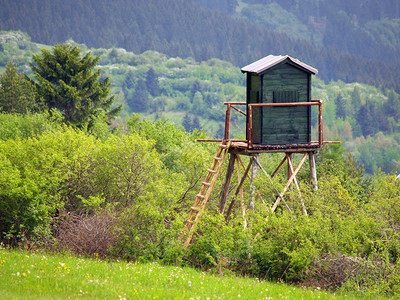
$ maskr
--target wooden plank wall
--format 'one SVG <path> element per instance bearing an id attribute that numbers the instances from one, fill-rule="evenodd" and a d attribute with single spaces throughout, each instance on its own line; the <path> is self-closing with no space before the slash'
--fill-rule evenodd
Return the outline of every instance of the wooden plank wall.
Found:
<path id="1" fill-rule="evenodd" d="M 299 106 L 297 107 L 263 107 L 261 112 L 262 116 L 261 124 L 262 134 L 261 144 L 289 144 L 308 143 L 310 138 L 309 120 L 310 114 L 310 107 Z M 287 102 L 306 102 L 310 101 L 308 87 L 308 74 L 305 72 L 287 63 L 285 63 L 263 74 L 262 95 L 262 103 Z M 293 95 L 293 100 L 288 101 L 288 95 Z"/>

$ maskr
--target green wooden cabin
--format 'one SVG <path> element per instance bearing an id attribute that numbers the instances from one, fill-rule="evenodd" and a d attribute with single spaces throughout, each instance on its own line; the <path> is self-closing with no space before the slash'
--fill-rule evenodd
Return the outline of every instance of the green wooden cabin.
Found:
<path id="1" fill-rule="evenodd" d="M 247 103 L 278 103 L 311 102 L 311 75 L 319 72 L 315 69 L 289 56 L 278 56 L 270 55 L 240 69 L 243 73 L 247 73 Z M 306 144 L 311 141 L 311 106 L 295 106 L 265 107 L 253 107 L 252 135 L 254 144 L 265 145 L 281 145 Z"/>

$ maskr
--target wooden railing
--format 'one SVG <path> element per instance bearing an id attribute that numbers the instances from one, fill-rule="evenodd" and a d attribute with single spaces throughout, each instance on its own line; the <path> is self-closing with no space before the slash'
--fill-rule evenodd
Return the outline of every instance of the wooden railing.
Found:
<path id="1" fill-rule="evenodd" d="M 245 102 L 224 102 L 224 105 L 227 105 L 226 115 L 225 122 L 225 132 L 224 139 L 229 141 L 230 133 L 230 128 L 231 108 L 248 117 L 247 122 L 247 141 L 249 148 L 253 148 L 253 130 L 252 126 L 253 114 L 253 107 L 265 107 L 269 106 L 276 107 L 282 107 L 305 106 L 313 106 L 317 105 L 319 107 L 318 128 L 318 141 L 316 142 L 310 141 L 310 143 L 318 143 L 320 147 L 323 145 L 323 135 L 322 112 L 322 100 L 311 100 L 311 102 L 302 102 L 280 103 L 258 103 L 248 104 Z M 241 110 L 236 107 L 238 105 L 247 105 L 247 114 Z"/>

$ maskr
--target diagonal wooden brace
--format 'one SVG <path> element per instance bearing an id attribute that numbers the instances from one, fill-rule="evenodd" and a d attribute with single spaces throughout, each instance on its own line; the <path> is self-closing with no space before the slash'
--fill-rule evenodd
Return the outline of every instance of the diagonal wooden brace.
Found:
<path id="1" fill-rule="evenodd" d="M 302 206 L 303 212 L 306 216 L 307 214 L 307 213 L 301 193 L 296 177 L 294 177 L 293 180 L 295 184 L 299 194 L 300 199 Z M 294 172 L 293 169 L 293 162 L 292 157 L 288 154 L 286 152 L 286 155 L 288 162 L 289 169 L 291 174 Z"/>
<path id="2" fill-rule="evenodd" d="M 299 164 L 292 174 L 288 180 L 287 184 L 285 186 L 283 191 L 280 195 L 282 195 L 283 196 L 294 180 L 298 172 L 304 163 L 307 157 L 308 157 L 308 153 L 306 152 L 301 160 Z M 281 200 L 281 197 L 279 196 L 276 201 L 271 210 L 273 213 L 275 211 L 278 205 Z"/>

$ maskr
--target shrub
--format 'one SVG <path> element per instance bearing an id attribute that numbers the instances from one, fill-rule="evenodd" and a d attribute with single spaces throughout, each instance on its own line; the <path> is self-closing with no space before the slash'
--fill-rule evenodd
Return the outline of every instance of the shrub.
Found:
<path id="1" fill-rule="evenodd" d="M 99 213 L 94 215 L 80 215 L 73 213 L 64 213 L 57 218 L 57 222 L 54 226 L 54 236 L 56 241 L 53 247 L 59 251 L 68 250 L 79 255 L 102 257 L 109 255 L 109 249 L 117 243 L 118 237 L 118 232 L 116 232 L 117 224 L 118 220 L 116 215 L 106 210 L 104 210 Z"/>

